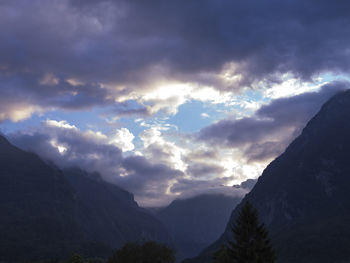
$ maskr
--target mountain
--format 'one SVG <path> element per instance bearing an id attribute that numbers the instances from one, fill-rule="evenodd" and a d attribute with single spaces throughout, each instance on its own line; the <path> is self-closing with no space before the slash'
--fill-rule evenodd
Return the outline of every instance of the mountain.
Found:
<path id="1" fill-rule="evenodd" d="M 260 219 L 268 227 L 274 245 L 277 251 L 278 263 L 304 263 L 323 262 L 327 263 L 350 262 L 350 158 L 350 89 L 336 95 L 323 105 L 320 111 L 307 125 L 300 136 L 291 143 L 283 154 L 276 159 L 266 168 L 253 189 L 234 210 L 224 233 L 219 240 L 202 252 L 199 257 L 187 262 L 210 262 L 214 251 L 227 241 L 233 239 L 230 227 L 236 220 L 238 213 L 244 201 L 249 200 L 258 210 Z"/>
<path id="2" fill-rule="evenodd" d="M 242 198 L 222 195 L 216 194 L 218 195 L 202 195 L 187 199 L 178 199 L 174 201 L 168 206 L 157 211 L 156 215 L 164 224 L 168 229 L 174 239 L 177 248 L 182 257 L 192 257 L 199 254 L 198 253 L 203 249 L 217 239 L 223 231 L 232 211 Z"/>
<path id="3" fill-rule="evenodd" d="M 90 174 L 78 168 L 64 169 L 64 174 L 75 190 L 79 204 L 77 213 L 80 224 L 90 240 L 107 244 L 115 248 L 121 247 L 126 241 L 153 240 L 172 246 L 171 238 L 163 224 L 152 216 L 144 209 L 139 207 L 135 201 L 133 195 L 119 187 L 102 180 L 98 173 Z"/>
<path id="4" fill-rule="evenodd" d="M 84 234 L 77 221 L 75 216 L 77 211 L 76 200 L 72 188 L 69 183 L 64 177 L 61 171 L 44 163 L 37 155 L 23 151 L 11 145 L 4 137 L 0 136 L 0 256 L 0 260 L 15 260 L 22 259 L 23 254 L 28 259 L 34 258 L 57 257 L 61 254 L 66 254 L 68 250 L 76 249 L 84 240 Z"/>
<path id="5" fill-rule="evenodd" d="M 88 173 L 76 168 L 62 171 L 53 164 L 42 160 L 35 154 L 24 151 L 10 144 L 4 137 L 0 136 L 0 261 L 11 261 L 56 258 L 63 258 L 74 252 L 78 252 L 88 256 L 109 256 L 112 250 L 122 246 L 126 241 L 147 240 L 153 240 L 163 243 L 171 244 L 171 238 L 161 223 L 139 207 L 130 193 L 114 185 L 104 181 L 97 175 Z"/>

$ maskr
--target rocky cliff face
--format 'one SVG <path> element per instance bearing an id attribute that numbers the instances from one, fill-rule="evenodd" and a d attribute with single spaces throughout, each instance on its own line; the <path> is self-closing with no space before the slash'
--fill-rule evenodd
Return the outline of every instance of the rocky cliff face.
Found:
<path id="1" fill-rule="evenodd" d="M 336 95 L 324 105 L 320 111 L 307 125 L 300 136 L 291 143 L 284 153 L 271 163 L 265 170 L 253 189 L 244 199 L 250 201 L 258 210 L 260 219 L 265 223 L 269 230 L 276 248 L 279 262 L 343 262 L 350 259 L 350 253 L 348 249 L 350 242 L 350 92 L 349 90 Z M 236 220 L 241 204 L 233 212 L 225 232 L 217 242 L 203 252 L 201 256 L 201 262 L 209 261 L 213 252 L 223 243 L 232 238 L 230 227 Z"/>

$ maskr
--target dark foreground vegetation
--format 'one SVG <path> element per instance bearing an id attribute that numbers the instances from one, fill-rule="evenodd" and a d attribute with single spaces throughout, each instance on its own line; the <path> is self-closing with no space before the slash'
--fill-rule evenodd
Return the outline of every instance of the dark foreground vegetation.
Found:
<path id="1" fill-rule="evenodd" d="M 214 263 L 275 263 L 275 253 L 270 243 L 268 233 L 263 224 L 259 224 L 257 210 L 247 201 L 240 211 L 236 224 L 231 228 L 234 236 L 234 240 L 228 242 L 227 246 L 222 246 L 214 255 Z M 133 242 L 129 242 L 125 244 L 108 258 L 88 258 L 76 253 L 71 254 L 69 258 L 65 260 L 53 259 L 37 261 L 20 261 L 28 263 L 174 263 L 176 259 L 174 250 L 165 245 L 152 241 L 148 241 L 143 243 Z"/>
<path id="2" fill-rule="evenodd" d="M 214 263 L 274 263 L 276 258 L 275 253 L 268 236 L 268 232 L 263 224 L 259 224 L 258 214 L 255 208 L 248 202 L 246 202 L 239 213 L 237 221 L 231 229 L 234 237 L 234 241 L 229 241 L 227 245 L 223 245 L 214 255 Z"/>
<path id="3" fill-rule="evenodd" d="M 94 258 L 86 257 L 78 253 L 73 253 L 66 259 L 47 259 L 34 261 L 17 261 L 20 263 L 171 263 L 175 262 L 175 257 L 174 250 L 165 245 L 152 241 L 148 241 L 143 243 L 133 242 L 127 242 L 124 246 L 117 250 L 108 258 Z M 2 263 L 6 263 L 6 261 L 0 261 Z"/>

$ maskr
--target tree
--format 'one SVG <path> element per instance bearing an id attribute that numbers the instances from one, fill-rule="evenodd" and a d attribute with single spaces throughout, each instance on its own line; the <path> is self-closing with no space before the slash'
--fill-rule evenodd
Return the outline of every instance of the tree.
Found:
<path id="1" fill-rule="evenodd" d="M 149 241 L 140 245 L 139 243 L 129 243 L 125 244 L 122 248 L 118 250 L 108 259 L 107 263 L 173 263 L 175 260 L 174 251 L 165 245 L 159 244 L 153 241 Z"/>
<path id="2" fill-rule="evenodd" d="M 214 259 L 213 263 L 230 263 L 232 262 L 231 251 L 224 245 L 222 245 L 220 249 L 215 252 L 213 257 Z"/>
<path id="3" fill-rule="evenodd" d="M 236 223 L 232 228 L 233 233 L 234 237 L 234 242 L 229 242 L 229 248 L 231 255 L 232 263 L 271 263 L 275 262 L 275 252 L 271 244 L 268 236 L 268 232 L 263 224 L 259 224 L 258 219 L 258 214 L 256 209 L 247 201 L 244 204 L 238 216 Z"/>
<path id="4" fill-rule="evenodd" d="M 67 263 L 84 263 L 84 261 L 83 257 L 79 254 L 75 253 L 73 253 L 66 262 Z"/>

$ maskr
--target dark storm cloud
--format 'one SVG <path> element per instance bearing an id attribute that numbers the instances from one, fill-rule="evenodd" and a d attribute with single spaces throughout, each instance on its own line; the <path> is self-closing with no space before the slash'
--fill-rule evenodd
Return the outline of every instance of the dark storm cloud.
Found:
<path id="1" fill-rule="evenodd" d="M 324 103 L 338 91 L 343 90 L 349 87 L 350 83 L 346 82 L 335 82 L 323 86 L 319 92 L 311 92 L 291 97 L 276 99 L 269 104 L 261 107 L 253 116 L 237 120 L 227 119 L 218 122 L 202 129 L 198 134 L 198 139 L 212 145 L 219 145 L 227 147 L 239 147 L 244 150 L 245 156 L 252 160 L 262 160 L 276 156 L 281 153 L 288 143 L 299 134 L 301 130 L 306 124 L 319 110 Z"/>
<path id="2" fill-rule="evenodd" d="M 247 193 L 247 190 L 242 188 L 239 189 L 224 185 L 228 183 L 234 178 L 228 177 L 217 177 L 211 180 L 202 180 L 184 179 L 184 178 L 177 180 L 177 183 L 172 186 L 170 190 L 173 192 L 177 192 L 182 193 L 180 198 L 187 198 L 203 194 L 223 194 L 231 196 L 242 196 Z"/>
<path id="3" fill-rule="evenodd" d="M 111 104 L 114 102 L 108 96 L 107 90 L 102 88 L 99 84 L 87 84 L 73 85 L 64 79 L 48 74 L 41 75 L 25 72 L 15 74 L 13 73 L 2 73 L 0 69 L 0 111 L 7 115 L 2 117 L 0 113 L 0 121 L 7 119 L 15 119 L 7 117 L 9 114 L 22 106 L 24 107 L 35 106 L 44 109 L 62 108 L 68 110 L 76 110 L 87 109 L 98 105 Z M 47 79 L 45 83 L 45 78 Z"/>
<path id="4" fill-rule="evenodd" d="M 139 193 L 141 192 L 144 197 L 149 198 L 158 199 L 163 194 L 164 194 L 169 185 L 169 181 L 172 179 L 176 179 L 181 177 L 185 174 L 178 170 L 174 170 L 167 166 L 163 164 L 152 164 L 145 158 L 141 156 L 131 156 L 124 159 L 121 165 L 128 171 L 130 175 L 126 177 L 122 177 L 120 181 L 121 181 L 122 185 L 128 185 L 134 192 Z"/>
<path id="5" fill-rule="evenodd" d="M 131 104 L 135 104 L 136 103 L 129 101 L 125 101 L 127 102 L 119 103 L 115 103 L 112 110 L 113 114 L 115 114 L 118 116 L 131 116 L 146 117 L 151 115 L 151 114 L 148 108 L 142 105 L 135 105 L 131 106 Z"/>
<path id="6" fill-rule="evenodd" d="M 43 125 L 40 130 L 29 133 L 24 133 L 20 132 L 10 135 L 11 142 L 23 149 L 37 153 L 45 159 L 53 161 L 61 167 L 78 166 L 91 171 L 99 170 L 104 167 L 114 169 L 120 167 L 120 163 L 122 162 L 122 153 L 120 149 L 112 145 L 109 145 L 100 141 L 92 136 L 86 136 L 76 129 L 70 129 L 55 127 L 50 127 Z M 66 148 L 64 154 L 60 154 L 56 147 L 51 142 Z"/>
<path id="7" fill-rule="evenodd" d="M 166 1 L 152 0 L 150 1 L 102 1 L 112 3 L 124 12 L 124 16 L 119 20 L 118 32 L 122 35 L 137 41 L 144 42 L 142 51 L 150 51 L 147 57 L 142 56 L 144 63 L 156 64 L 163 61 L 176 72 L 183 74 L 211 71 L 218 71 L 225 63 L 233 61 L 239 63 L 239 73 L 243 73 L 246 81 L 261 77 L 274 72 L 292 72 L 298 75 L 305 76 L 325 70 L 343 70 L 348 72 L 349 64 L 347 48 L 349 41 L 349 20 L 350 3 L 344 0 L 334 1 L 323 0 L 319 1 L 286 0 L 282 2 L 277 0 L 253 1 L 232 1 L 228 0 L 212 1 L 193 1 L 183 0 L 170 2 Z M 88 10 L 95 7 L 89 3 L 70 1 L 76 6 L 84 7 Z"/>
<path id="8" fill-rule="evenodd" d="M 223 167 L 216 165 L 212 164 L 200 163 L 190 163 L 187 169 L 187 173 L 192 176 L 195 177 L 215 176 L 222 174 L 225 170 Z"/>
<path id="9" fill-rule="evenodd" d="M 237 0 L 201 1 L 189 0 L 169 1 L 161 0 L 139 1 L 135 0 L 75 1 L 10 0 L 0 2 L 0 29 L 2 40 L 0 44 L 0 90 L 12 89 L 23 96 L 31 97 L 31 103 L 46 107 L 53 101 L 53 106 L 71 109 L 113 103 L 106 94 L 118 97 L 136 89 L 140 89 L 149 82 L 159 77 L 172 79 L 196 81 L 213 84 L 218 88 L 238 88 L 255 80 L 266 79 L 277 81 L 278 74 L 289 72 L 305 78 L 324 71 L 341 72 L 349 73 L 350 59 L 349 47 L 350 33 L 350 2 L 343 0 L 288 0 L 284 1 L 274 0 Z M 241 80 L 233 86 L 221 86 L 220 81 L 211 78 L 207 73 L 218 73 L 224 65 L 231 62 L 235 64 L 234 74 L 241 74 Z M 56 87 L 38 84 L 39 79 L 48 72 L 61 80 Z M 120 86 L 112 92 L 101 88 L 100 83 L 112 83 Z M 70 78 L 77 79 L 86 84 L 80 87 L 69 85 L 64 81 Z"/>
<path id="10" fill-rule="evenodd" d="M 220 157 L 218 153 L 215 149 L 202 149 L 194 149 L 187 153 L 183 158 L 184 161 L 187 165 L 186 173 L 192 177 L 197 179 L 204 179 L 209 181 L 215 177 L 219 177 L 225 172 L 225 168 L 219 164 L 220 162 Z"/>
<path id="11" fill-rule="evenodd" d="M 218 153 L 214 150 L 210 150 L 196 149 L 187 154 L 185 157 L 186 162 L 189 162 L 194 160 L 198 161 L 209 160 L 215 160 L 219 159 Z"/>

